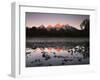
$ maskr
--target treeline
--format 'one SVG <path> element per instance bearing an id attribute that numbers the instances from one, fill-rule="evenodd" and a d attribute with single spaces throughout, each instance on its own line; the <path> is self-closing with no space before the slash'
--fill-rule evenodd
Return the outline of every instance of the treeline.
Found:
<path id="1" fill-rule="evenodd" d="M 65 26 L 58 29 L 59 28 L 53 28 L 55 27 L 51 28 L 47 29 L 49 28 L 45 28 L 45 26 L 37 27 L 33 26 L 32 28 L 26 27 L 26 37 L 89 37 L 89 19 L 88 21 L 87 19 L 83 21 L 80 25 L 82 29 L 80 30 L 77 29 L 71 26 L 65 25 Z"/>

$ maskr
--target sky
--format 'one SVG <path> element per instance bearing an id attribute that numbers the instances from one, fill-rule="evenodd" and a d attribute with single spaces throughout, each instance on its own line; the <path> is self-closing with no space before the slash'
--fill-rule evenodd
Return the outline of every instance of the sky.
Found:
<path id="1" fill-rule="evenodd" d="M 76 27 L 74 28 L 80 29 L 80 25 L 83 20 L 88 19 L 89 19 L 89 15 L 81 15 L 69 14 L 65 14 L 51 13 L 42 13 L 30 12 L 26 12 L 25 17 L 25 23 L 27 27 L 31 27 L 34 26 L 39 27 L 40 25 L 44 25 L 46 28 L 48 25 L 52 25 L 53 26 L 57 24 L 65 25 L 68 24 L 71 26 Z"/>

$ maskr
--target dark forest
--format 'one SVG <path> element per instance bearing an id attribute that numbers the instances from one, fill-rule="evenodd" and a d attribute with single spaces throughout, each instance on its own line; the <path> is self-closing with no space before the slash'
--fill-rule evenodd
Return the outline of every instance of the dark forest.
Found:
<path id="1" fill-rule="evenodd" d="M 81 30 L 80 28 L 80 30 L 75 28 L 75 27 L 68 25 L 70 24 L 64 25 L 63 26 L 59 28 L 59 26 L 57 27 L 46 27 L 43 25 L 42 25 L 38 27 L 34 26 L 30 28 L 28 27 L 26 27 L 26 37 L 89 37 L 89 21 L 90 20 L 87 19 L 83 20 L 83 21 L 80 25 Z"/>

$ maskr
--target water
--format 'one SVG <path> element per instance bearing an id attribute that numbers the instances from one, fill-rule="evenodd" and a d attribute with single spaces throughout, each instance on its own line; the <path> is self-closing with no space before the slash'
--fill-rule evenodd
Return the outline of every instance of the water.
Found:
<path id="1" fill-rule="evenodd" d="M 43 66 L 50 66 L 65 65 L 69 65 L 84 64 L 89 64 L 89 39 L 87 38 L 27 38 L 26 41 L 26 67 L 30 67 Z"/>

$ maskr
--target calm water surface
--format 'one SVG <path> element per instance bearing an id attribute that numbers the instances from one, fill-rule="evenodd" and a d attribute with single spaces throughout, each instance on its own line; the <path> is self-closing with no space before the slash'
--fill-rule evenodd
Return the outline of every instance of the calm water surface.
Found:
<path id="1" fill-rule="evenodd" d="M 68 65 L 83 64 L 89 64 L 89 42 L 88 38 L 30 38 L 26 39 L 26 67 L 30 67 L 43 66 L 51 66 L 64 65 Z"/>

